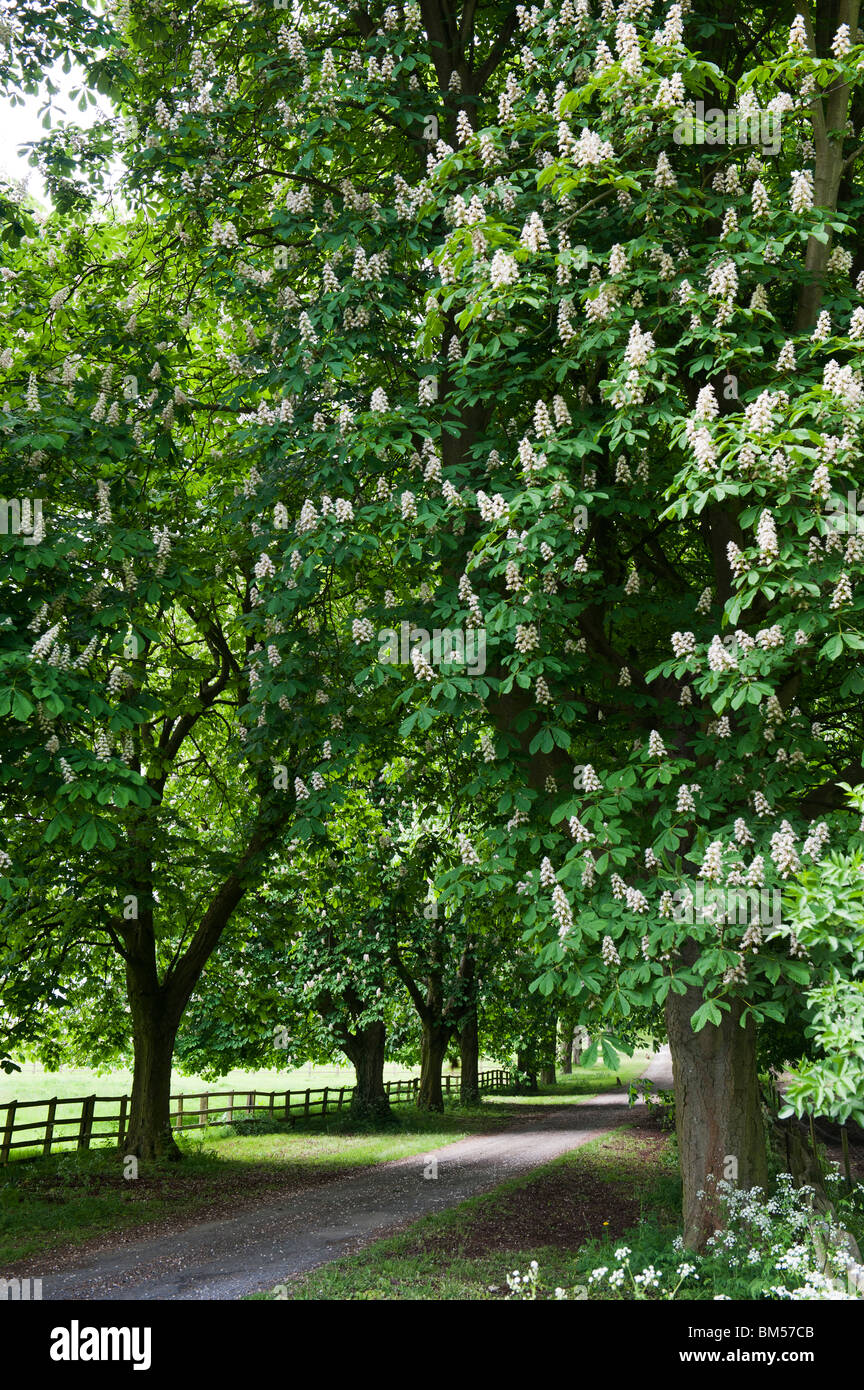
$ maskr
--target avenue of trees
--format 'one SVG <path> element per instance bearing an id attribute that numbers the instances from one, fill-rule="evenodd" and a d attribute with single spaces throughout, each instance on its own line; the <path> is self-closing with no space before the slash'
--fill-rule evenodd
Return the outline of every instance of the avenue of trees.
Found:
<path id="1" fill-rule="evenodd" d="M 68 54 L 107 113 L 85 131 L 54 122 L 35 153 L 53 204 L 47 213 L 8 186 L 1 193 L 0 443 L 3 499 L 21 499 L 21 524 L 0 533 L 0 1050 L 100 1060 L 135 1053 L 129 1150 L 145 1159 L 173 1150 L 167 1110 L 172 1060 L 218 1074 L 233 1065 L 347 1056 L 358 1071 L 357 1109 L 382 1114 L 384 1058 L 421 1063 L 420 1104 L 440 1108 L 444 1057 L 460 1053 L 465 1098 L 474 1097 L 478 1055 L 512 1057 L 528 1083 L 584 1028 L 609 1062 L 646 1028 L 672 1045 L 687 1243 L 701 1245 L 720 1217 L 697 1193 L 732 1160 L 742 1187 L 767 1179 L 759 1071 L 796 1063 L 793 1103 L 860 1120 L 863 941 L 861 826 L 864 509 L 858 493 L 864 405 L 864 40 L 853 0 L 767 5 L 554 0 L 541 8 L 484 0 L 359 5 L 122 0 L 104 13 L 64 0 L 49 9 L 23 1 L 5 25 L 1 71 L 7 94 L 42 91 L 56 59 Z M 746 140 L 702 115 L 750 117 Z"/>

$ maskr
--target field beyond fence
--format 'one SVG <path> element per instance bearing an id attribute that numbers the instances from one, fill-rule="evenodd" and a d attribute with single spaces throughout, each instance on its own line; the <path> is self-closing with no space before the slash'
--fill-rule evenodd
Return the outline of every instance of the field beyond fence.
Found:
<path id="1" fill-rule="evenodd" d="M 8 1163 L 13 1149 L 30 1149 L 46 1157 L 55 1149 L 89 1149 L 92 1142 L 114 1141 L 121 1148 L 127 1132 L 130 1099 L 128 1095 L 108 1097 L 88 1096 L 0 1103 L 0 1165 Z M 275 1120 L 291 1121 L 335 1113 L 350 1106 L 355 1087 L 325 1087 L 312 1089 L 263 1092 L 253 1091 L 208 1092 L 172 1095 L 170 1116 L 173 1130 L 179 1131 L 233 1123 L 236 1118 L 250 1119 L 259 1116 Z M 420 1078 L 384 1082 L 390 1104 L 404 1104 L 416 1099 Z M 498 1091 L 510 1084 L 510 1072 L 503 1070 L 481 1072 L 478 1078 L 479 1090 Z M 458 1094 L 461 1084 L 460 1074 L 449 1074 L 441 1077 L 444 1096 Z M 18 1119 L 21 1111 L 43 1110 L 46 1114 L 23 1122 Z M 71 1114 L 58 1113 L 71 1109 Z M 15 1138 L 26 1133 L 28 1138 Z"/>

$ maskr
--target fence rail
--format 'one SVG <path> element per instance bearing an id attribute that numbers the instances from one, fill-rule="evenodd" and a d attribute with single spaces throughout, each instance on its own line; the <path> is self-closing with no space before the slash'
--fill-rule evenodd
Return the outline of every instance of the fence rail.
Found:
<path id="1" fill-rule="evenodd" d="M 101 1097 L 95 1095 L 81 1098 L 66 1098 L 0 1103 L 0 1166 L 7 1163 L 14 1148 L 38 1149 L 45 1157 L 55 1148 L 73 1146 L 78 1150 L 89 1149 L 92 1141 L 114 1140 L 120 1148 L 126 1136 L 129 1112 L 129 1096 Z M 197 1129 L 212 1124 L 232 1124 L 236 1118 L 264 1117 L 294 1122 L 297 1117 L 325 1116 L 350 1106 L 355 1087 L 326 1087 L 280 1092 L 240 1091 L 210 1092 L 172 1095 L 170 1116 L 173 1130 Z M 385 1089 L 391 1104 L 406 1104 L 417 1098 L 419 1078 L 385 1082 Z M 501 1090 L 510 1083 L 510 1073 L 504 1070 L 481 1071 L 477 1080 L 481 1091 Z M 460 1091 L 461 1075 L 448 1074 L 441 1077 L 443 1094 L 448 1097 Z M 48 1112 L 39 1118 L 22 1124 L 19 1113 L 36 1109 Z M 58 1113 L 63 1107 L 79 1107 L 67 1116 Z M 111 1113 L 105 1113 L 104 1107 L 112 1107 Z M 15 1138 L 26 1133 L 28 1138 Z"/>

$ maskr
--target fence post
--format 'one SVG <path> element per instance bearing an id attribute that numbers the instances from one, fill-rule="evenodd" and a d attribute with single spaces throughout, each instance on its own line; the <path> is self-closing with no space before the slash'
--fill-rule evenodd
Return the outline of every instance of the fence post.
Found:
<path id="1" fill-rule="evenodd" d="M 205 1093 L 199 1097 L 199 1125 L 206 1127 L 209 1119 L 209 1093 Z"/>
<path id="2" fill-rule="evenodd" d="M 308 1118 L 310 1113 L 310 1089 L 306 1089 L 305 1094 L 304 1118 Z"/>
<path id="3" fill-rule="evenodd" d="M 248 1094 L 248 1117 L 254 1119 L 255 1113 L 255 1092 Z"/>
<path id="4" fill-rule="evenodd" d="M 2 1144 L 0 1148 L 0 1163 L 4 1164 L 8 1161 L 14 1125 L 14 1117 L 18 1102 L 14 1099 L 10 1104 L 7 1110 L 6 1122 Z"/>
<path id="5" fill-rule="evenodd" d="M 78 1150 L 89 1150 L 96 1096 L 95 1095 L 83 1099 L 82 1112 L 77 1145 Z"/>
<path id="6" fill-rule="evenodd" d="M 340 1090 L 339 1095 L 338 1109 L 340 1112 L 343 1107 L 344 1095 L 345 1089 L 343 1086 Z"/>
<path id="7" fill-rule="evenodd" d="M 325 1086 L 323 1093 L 322 1106 L 322 1112 L 321 1110 L 322 1117 L 326 1116 L 327 1110 L 327 1104 L 328 1094 L 329 1088 Z"/>
<path id="8" fill-rule="evenodd" d="M 269 1109 L 268 1111 L 270 1119 L 273 1119 L 275 1112 L 275 1091 L 270 1093 Z"/>
<path id="9" fill-rule="evenodd" d="M 235 1092 L 232 1090 L 229 1097 L 228 1118 L 228 1123 L 233 1123 L 234 1113 L 234 1100 Z"/>
<path id="10" fill-rule="evenodd" d="M 120 1113 L 118 1119 L 118 1148 L 122 1149 L 125 1137 L 126 1129 L 126 1117 L 128 1101 L 128 1097 L 125 1095 L 120 1098 Z"/>
<path id="11" fill-rule="evenodd" d="M 178 1103 L 177 1124 L 176 1126 L 179 1131 L 183 1126 L 183 1105 L 184 1097 L 182 1093 L 180 1093 L 177 1098 Z"/>
<path id="12" fill-rule="evenodd" d="M 43 1157 L 50 1155 L 53 1136 L 54 1124 L 57 1103 L 57 1099 L 53 1098 L 49 1103 L 48 1108 L 48 1115 L 45 1124 L 45 1133 L 42 1152 Z"/>

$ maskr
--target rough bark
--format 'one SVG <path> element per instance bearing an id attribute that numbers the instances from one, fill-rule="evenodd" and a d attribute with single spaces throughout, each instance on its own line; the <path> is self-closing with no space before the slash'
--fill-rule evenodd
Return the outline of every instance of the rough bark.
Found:
<path id="1" fill-rule="evenodd" d="M 134 1047 L 133 1079 L 128 1129 L 123 1145 L 123 1153 L 144 1160 L 165 1159 L 176 1160 L 180 1158 L 180 1152 L 173 1138 L 170 1121 L 170 1098 L 173 1052 L 179 1017 L 166 1007 L 164 1000 L 157 994 L 142 992 L 140 983 L 133 983 L 130 989 Z"/>
<path id="2" fill-rule="evenodd" d="M 417 1099 L 417 1108 L 438 1111 L 444 1110 L 441 1072 L 448 1045 L 454 1031 L 454 1022 L 444 1020 L 443 963 L 440 956 L 440 949 L 436 948 L 425 963 L 425 993 L 420 987 L 395 948 L 392 958 L 395 970 L 405 986 L 421 1021 L 421 1074 Z"/>
<path id="3" fill-rule="evenodd" d="M 349 1112 L 354 1119 L 383 1120 L 391 1117 L 390 1105 L 384 1082 L 386 1031 L 384 1021 L 375 1021 L 365 1027 L 346 1034 L 343 1043 L 344 1049 L 355 1070 L 356 1085 Z"/>
<path id="4" fill-rule="evenodd" d="M 480 1099 L 479 1080 L 479 1034 L 476 1002 L 471 1008 L 462 1025 L 459 1038 L 461 1070 L 460 1097 L 463 1104 L 478 1104 Z"/>
<path id="5" fill-rule="evenodd" d="M 540 1068 L 539 1079 L 541 1085 L 554 1085 L 556 1080 L 556 1074 L 554 1065 L 547 1065 Z"/>
<path id="6" fill-rule="evenodd" d="M 691 1016 L 703 1001 L 700 991 L 690 988 L 683 995 L 669 994 L 665 1017 L 673 1063 L 677 1136 L 683 1184 L 684 1239 L 687 1246 L 699 1251 L 721 1224 L 721 1213 L 715 1194 L 717 1181 L 735 1178 L 739 1187 L 765 1186 L 768 1177 L 766 1145 L 756 1064 L 756 1033 L 751 1021 L 743 1029 L 740 1024 L 743 1007 L 737 1000 L 718 1026 L 708 1024 L 696 1034 L 691 1027 Z M 706 1194 L 702 1200 L 697 1195 L 700 1190 Z"/>
<path id="7" fill-rule="evenodd" d="M 450 1035 L 450 1029 L 428 1017 L 422 1020 L 421 1059 L 421 1074 L 417 1100 L 418 1108 L 433 1111 L 444 1111 L 444 1103 L 441 1079 L 441 1071 Z"/>
<path id="8" fill-rule="evenodd" d="M 572 1047 L 572 1030 L 570 1025 L 565 1023 L 563 1019 L 559 1017 L 557 1027 L 557 1063 L 559 1071 L 564 1075 L 568 1075 L 572 1073 L 571 1051 Z"/>

